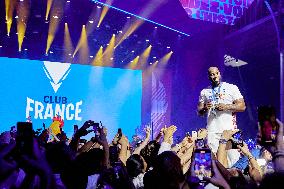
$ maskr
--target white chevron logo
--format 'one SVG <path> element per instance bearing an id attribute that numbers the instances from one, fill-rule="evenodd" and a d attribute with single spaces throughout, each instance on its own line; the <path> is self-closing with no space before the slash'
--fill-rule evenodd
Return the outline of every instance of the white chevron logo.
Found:
<path id="1" fill-rule="evenodd" d="M 62 83 L 66 78 L 70 72 L 71 70 L 71 64 L 69 63 L 58 63 L 46 61 L 44 61 L 44 65 L 43 68 L 46 75 L 50 81 L 50 83 L 55 93 L 56 93 L 62 84 Z"/>

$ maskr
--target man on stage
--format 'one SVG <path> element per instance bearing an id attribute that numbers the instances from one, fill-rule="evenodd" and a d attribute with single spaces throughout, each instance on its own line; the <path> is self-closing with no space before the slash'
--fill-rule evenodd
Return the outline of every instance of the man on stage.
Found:
<path id="1" fill-rule="evenodd" d="M 208 137 L 207 135 L 208 145 L 215 154 L 217 152 L 222 133 L 225 130 L 230 130 L 237 129 L 236 118 L 236 112 L 243 112 L 246 108 L 245 104 L 244 99 L 237 86 L 235 85 L 224 82 L 221 82 L 221 77 L 219 69 L 216 67 L 210 67 L 208 70 L 208 77 L 212 85 L 202 90 L 199 97 L 198 112 L 200 116 L 207 114 L 207 123 Z M 239 156 L 237 150 L 228 150 L 228 161 L 231 165 L 238 160 Z"/>

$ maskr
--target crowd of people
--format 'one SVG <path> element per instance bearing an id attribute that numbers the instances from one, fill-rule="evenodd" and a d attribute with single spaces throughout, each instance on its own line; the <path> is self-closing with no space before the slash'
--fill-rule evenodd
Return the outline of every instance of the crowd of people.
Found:
<path id="1" fill-rule="evenodd" d="M 107 141 L 107 128 L 103 127 L 91 120 L 87 121 L 79 128 L 74 128 L 74 134 L 69 140 L 62 130 L 63 120 L 55 118 L 50 127 L 40 132 L 32 130 L 32 124 L 28 122 L 17 123 L 17 131 L 13 130 L 0 134 L 0 189 L 16 188 L 66 189 L 156 189 L 223 188 L 227 189 L 248 188 L 264 188 L 281 187 L 284 183 L 284 156 L 283 123 L 276 118 L 276 114 L 273 108 L 264 106 L 258 109 L 259 132 L 255 136 L 258 140 L 257 148 L 249 149 L 236 125 L 236 112 L 244 112 L 246 107 L 244 99 L 237 86 L 221 81 L 221 75 L 217 67 L 209 67 L 208 76 L 211 85 L 201 91 L 198 106 L 198 115 L 207 115 L 207 128 L 200 129 L 197 133 L 187 134 L 180 143 L 174 145 L 174 137 L 177 127 L 173 125 L 162 128 L 157 136 L 151 140 L 151 128 L 145 128 L 145 135 L 142 141 L 134 141 L 130 142 L 120 128 L 112 141 Z M 81 138 L 92 133 L 92 138 L 88 141 Z"/>
<path id="2" fill-rule="evenodd" d="M 240 130 L 224 130 L 216 153 L 212 152 L 206 142 L 208 132 L 205 128 L 199 130 L 197 136 L 186 135 L 179 144 L 173 144 L 173 137 L 177 129 L 174 125 L 163 128 L 155 139 L 150 141 L 151 132 L 150 128 L 145 128 L 145 137 L 143 141 L 131 146 L 126 136 L 120 131 L 109 144 L 106 137 L 107 129 L 103 127 L 93 131 L 93 137 L 82 145 L 80 138 L 88 134 L 90 129 L 95 123 L 91 121 L 86 121 L 70 140 L 59 136 L 51 140 L 42 136 L 51 131 L 47 129 L 37 136 L 33 135 L 32 142 L 24 145 L 30 145 L 31 150 L 19 150 L 19 137 L 9 132 L 1 133 L 0 162 L 0 188 L 72 188 L 76 189 L 85 188 L 89 189 L 94 188 L 132 189 L 151 188 L 155 189 L 162 188 L 176 189 L 199 188 L 203 187 L 208 188 L 266 188 L 279 185 L 284 183 L 284 156 L 283 123 L 276 119 L 278 125 L 275 142 L 268 146 L 250 151 L 246 143 L 235 145 L 241 154 L 240 158 L 232 167 L 228 163 L 228 150 L 232 149 L 235 143 L 232 136 Z M 264 163 L 258 160 L 265 159 Z"/>

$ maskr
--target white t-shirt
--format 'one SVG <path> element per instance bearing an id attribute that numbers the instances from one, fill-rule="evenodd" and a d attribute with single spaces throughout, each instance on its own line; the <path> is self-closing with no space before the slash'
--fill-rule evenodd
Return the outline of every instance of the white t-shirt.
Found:
<path id="1" fill-rule="evenodd" d="M 236 85 L 231 84 L 224 82 L 222 82 L 219 87 L 214 88 L 213 90 L 211 86 L 210 86 L 202 90 L 199 97 L 199 102 L 204 104 L 210 101 L 213 105 L 221 103 L 226 104 L 232 104 L 235 100 L 239 99 L 243 99 L 243 97 L 238 88 Z M 213 108 L 208 111 L 207 118 L 207 126 L 208 132 L 217 133 L 221 133 L 225 130 L 235 129 L 237 128 L 236 119 L 236 115 L 234 112 L 230 111 L 221 111 L 215 110 L 215 112 Z"/>

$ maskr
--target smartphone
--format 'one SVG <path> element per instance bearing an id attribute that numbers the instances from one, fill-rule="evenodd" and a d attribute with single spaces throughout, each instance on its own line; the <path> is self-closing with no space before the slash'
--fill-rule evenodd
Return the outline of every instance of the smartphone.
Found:
<path id="1" fill-rule="evenodd" d="M 205 182 L 204 177 L 212 177 L 212 161 L 211 150 L 209 149 L 196 149 L 194 152 L 195 163 L 194 166 L 194 171 L 196 175 L 200 180 L 201 182 Z"/>
<path id="2" fill-rule="evenodd" d="M 274 107 L 270 106 L 261 106 L 259 107 L 258 108 L 258 116 L 259 132 L 261 136 L 261 144 L 265 146 L 274 144 L 276 140 L 277 129 L 279 126 L 276 120 L 276 112 Z"/>
<path id="3" fill-rule="evenodd" d="M 33 151 L 33 130 L 32 123 L 28 122 L 18 122 L 17 125 L 17 129 L 16 144 L 16 148 L 19 154 L 24 155 L 22 154 L 31 156 Z"/>
<path id="4" fill-rule="evenodd" d="M 100 133 L 100 124 L 98 123 L 93 123 L 93 129 L 96 135 L 99 135 Z"/>
<path id="5" fill-rule="evenodd" d="M 236 133 L 232 135 L 232 138 L 233 146 L 235 146 L 235 147 L 232 148 L 238 148 L 236 146 L 239 145 L 243 146 L 243 136 L 241 131 L 240 131 L 236 132 Z"/>
<path id="6" fill-rule="evenodd" d="M 120 139 L 122 136 L 122 129 L 120 128 L 118 128 L 118 138 Z"/>
<path id="7" fill-rule="evenodd" d="M 198 149 L 205 148 L 206 147 L 206 143 L 205 139 L 196 139 L 195 144 L 196 148 Z"/>
<path id="8" fill-rule="evenodd" d="M 117 146 L 110 146 L 109 149 L 109 157 L 111 165 L 113 165 L 117 162 L 119 162 L 119 151 Z"/>

